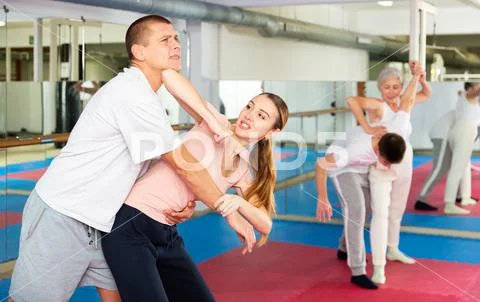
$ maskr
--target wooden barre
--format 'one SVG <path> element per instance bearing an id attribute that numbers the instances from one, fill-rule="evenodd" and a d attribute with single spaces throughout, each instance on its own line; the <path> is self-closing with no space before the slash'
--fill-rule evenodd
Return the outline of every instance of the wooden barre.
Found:
<path id="1" fill-rule="evenodd" d="M 0 149 L 12 147 L 46 144 L 47 143 L 58 143 L 67 142 L 70 133 L 55 133 L 48 135 L 31 135 L 23 137 L 19 136 L 12 138 L 0 139 Z M 290 118 L 295 117 L 310 117 L 314 116 L 334 113 L 338 113 L 349 112 L 350 110 L 346 108 L 333 108 L 331 109 L 327 109 L 311 111 L 291 113 L 289 115 Z M 186 131 L 192 128 L 195 124 L 185 123 L 180 124 L 176 124 L 171 127 L 176 131 Z M 237 120 L 235 119 L 228 120 L 233 123 Z"/>

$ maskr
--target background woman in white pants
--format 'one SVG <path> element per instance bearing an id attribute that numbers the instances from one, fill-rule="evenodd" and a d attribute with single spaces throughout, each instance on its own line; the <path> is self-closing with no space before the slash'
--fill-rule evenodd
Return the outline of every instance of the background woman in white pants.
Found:
<path id="1" fill-rule="evenodd" d="M 457 191 L 462 177 L 470 179 L 471 174 L 470 160 L 473 148 L 474 141 L 478 134 L 478 128 L 480 125 L 480 107 L 479 103 L 480 89 L 480 83 L 466 83 L 465 86 L 466 93 L 460 96 L 460 100 L 457 102 L 456 115 L 456 121 L 448 136 L 448 140 L 449 146 L 452 151 L 452 158 L 450 168 L 447 179 L 444 198 L 445 202 L 444 213 L 458 215 L 465 215 L 470 214 L 470 211 L 462 208 L 455 205 L 455 200 L 457 195 Z M 475 201 L 470 198 L 462 200 L 462 205 L 468 205 L 475 204 Z"/>
<path id="2" fill-rule="evenodd" d="M 400 224 L 405 210 L 411 183 L 413 151 L 411 145 L 407 142 L 407 149 L 402 163 L 395 165 L 390 169 L 380 166 L 370 170 L 370 181 L 372 204 L 371 242 L 372 247 L 373 263 L 375 268 L 372 281 L 382 285 L 386 281 L 384 270 L 386 259 L 399 261 L 408 264 L 415 263 L 415 260 L 407 256 L 399 250 Z M 356 118 L 366 131 L 373 134 L 379 134 L 385 131 L 383 125 L 394 118 L 399 107 L 398 101 L 403 87 L 400 72 L 392 68 L 386 68 L 381 72 L 377 81 L 382 95 L 382 100 L 371 98 L 352 97 L 347 100 Z M 416 94 L 412 105 L 424 101 L 432 95 L 418 62 L 409 62 L 411 70 L 414 75 L 412 81 L 417 81 L 422 85 L 422 90 Z M 370 123 L 368 123 L 363 115 L 363 110 L 367 111 Z M 404 139 L 408 142 L 408 134 Z"/>
<path id="3" fill-rule="evenodd" d="M 452 129 L 455 123 L 456 110 L 451 110 L 440 117 L 433 125 L 429 133 L 430 141 L 431 139 L 433 145 L 432 154 L 433 159 L 431 172 L 426 179 L 417 198 L 415 205 L 415 209 L 421 211 L 436 211 L 437 208 L 428 203 L 427 199 L 435 186 L 449 171 L 452 160 L 452 151 L 449 145 L 448 138 L 450 130 Z M 461 203 L 461 205 L 466 205 L 477 201 L 471 195 L 471 174 L 470 167 L 467 167 L 460 183 L 458 190 L 456 201 Z M 459 101 L 465 102 L 463 98 L 462 97 Z"/>

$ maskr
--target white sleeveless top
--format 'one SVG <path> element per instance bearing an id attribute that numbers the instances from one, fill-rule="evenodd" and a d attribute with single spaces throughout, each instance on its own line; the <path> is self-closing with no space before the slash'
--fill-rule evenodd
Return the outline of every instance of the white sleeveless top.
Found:
<path id="1" fill-rule="evenodd" d="M 478 101 L 473 104 L 468 101 L 464 95 L 462 95 L 457 103 L 456 110 L 456 120 L 468 119 L 472 120 L 476 128 L 480 126 L 480 105 Z"/>
<path id="2" fill-rule="evenodd" d="M 391 122 L 397 116 L 397 112 L 394 112 L 388 104 L 387 102 L 383 101 L 383 113 L 382 117 L 379 121 L 374 123 L 370 123 L 371 126 L 376 126 L 383 125 L 385 126 Z M 411 135 L 412 129 L 411 123 L 409 123 L 407 127 L 406 134 L 407 135 L 403 138 L 407 141 L 408 144 L 410 135 Z"/>

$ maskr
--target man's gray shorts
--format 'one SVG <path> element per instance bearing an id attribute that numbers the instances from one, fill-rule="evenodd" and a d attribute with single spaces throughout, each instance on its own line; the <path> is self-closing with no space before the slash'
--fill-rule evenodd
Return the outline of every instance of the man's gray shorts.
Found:
<path id="1" fill-rule="evenodd" d="M 19 254 L 13 274 L 9 293 L 13 298 L 15 302 L 50 301 L 55 302 L 68 301 L 77 287 L 82 286 L 94 286 L 106 289 L 115 290 L 116 286 L 112 275 L 105 260 L 101 246 L 100 237 L 100 232 L 80 222 L 55 211 L 42 201 L 36 192 L 32 191 L 23 211 L 23 219 L 20 237 L 20 247 Z"/>

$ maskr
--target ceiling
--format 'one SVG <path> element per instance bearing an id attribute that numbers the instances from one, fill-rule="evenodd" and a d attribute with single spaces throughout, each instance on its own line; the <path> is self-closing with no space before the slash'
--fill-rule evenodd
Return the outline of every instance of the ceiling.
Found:
<path id="1" fill-rule="evenodd" d="M 376 4 L 377 0 L 193 0 L 196 1 L 213 3 L 228 6 L 250 7 L 271 6 L 296 5 L 328 4 L 337 4 L 347 8 L 351 8 L 356 10 L 363 9 L 376 9 L 383 8 Z M 437 7 L 461 7 L 466 5 L 458 0 L 429 0 L 427 1 Z M 408 8 L 409 4 L 408 0 L 395 1 L 394 7 Z"/>
<path id="2" fill-rule="evenodd" d="M 31 20 L 35 18 L 44 17 L 62 17 L 80 19 L 81 15 L 90 20 L 101 20 L 112 23 L 128 24 L 141 15 L 130 12 L 109 9 L 105 9 L 100 7 L 82 6 L 59 1 L 45 0 L 11 0 L 7 1 L 2 1 L 9 9 L 8 20 L 13 21 Z M 351 10 L 387 9 L 376 4 L 376 0 L 192 0 L 195 1 L 206 2 L 229 6 L 253 7 L 268 6 L 299 5 L 329 4 L 340 5 L 344 8 Z M 450 7 L 455 6 L 460 7 L 465 6 L 461 0 L 428 0 L 437 7 Z M 393 7 L 396 8 L 408 8 L 409 2 L 408 0 L 397 1 Z M 5 16 L 2 10 L 0 13 L 0 20 L 3 20 Z"/>
<path id="3" fill-rule="evenodd" d="M 1 1 L 6 7 L 7 5 L 9 11 L 7 15 L 8 21 L 31 21 L 37 18 L 69 18 L 79 20 L 82 16 L 88 20 L 103 20 L 101 22 L 121 24 L 129 24 L 142 15 L 137 13 L 105 8 L 73 4 L 59 1 L 45 0 L 10 0 L 8 1 Z M 3 8 L 0 12 L 0 20 L 4 21 L 5 15 Z"/>
<path id="4" fill-rule="evenodd" d="M 320 4 L 328 4 L 351 3 L 367 3 L 373 1 L 363 0 L 195 0 L 193 1 L 206 2 L 213 3 L 228 6 L 251 7 L 270 6 L 297 5 Z"/>

